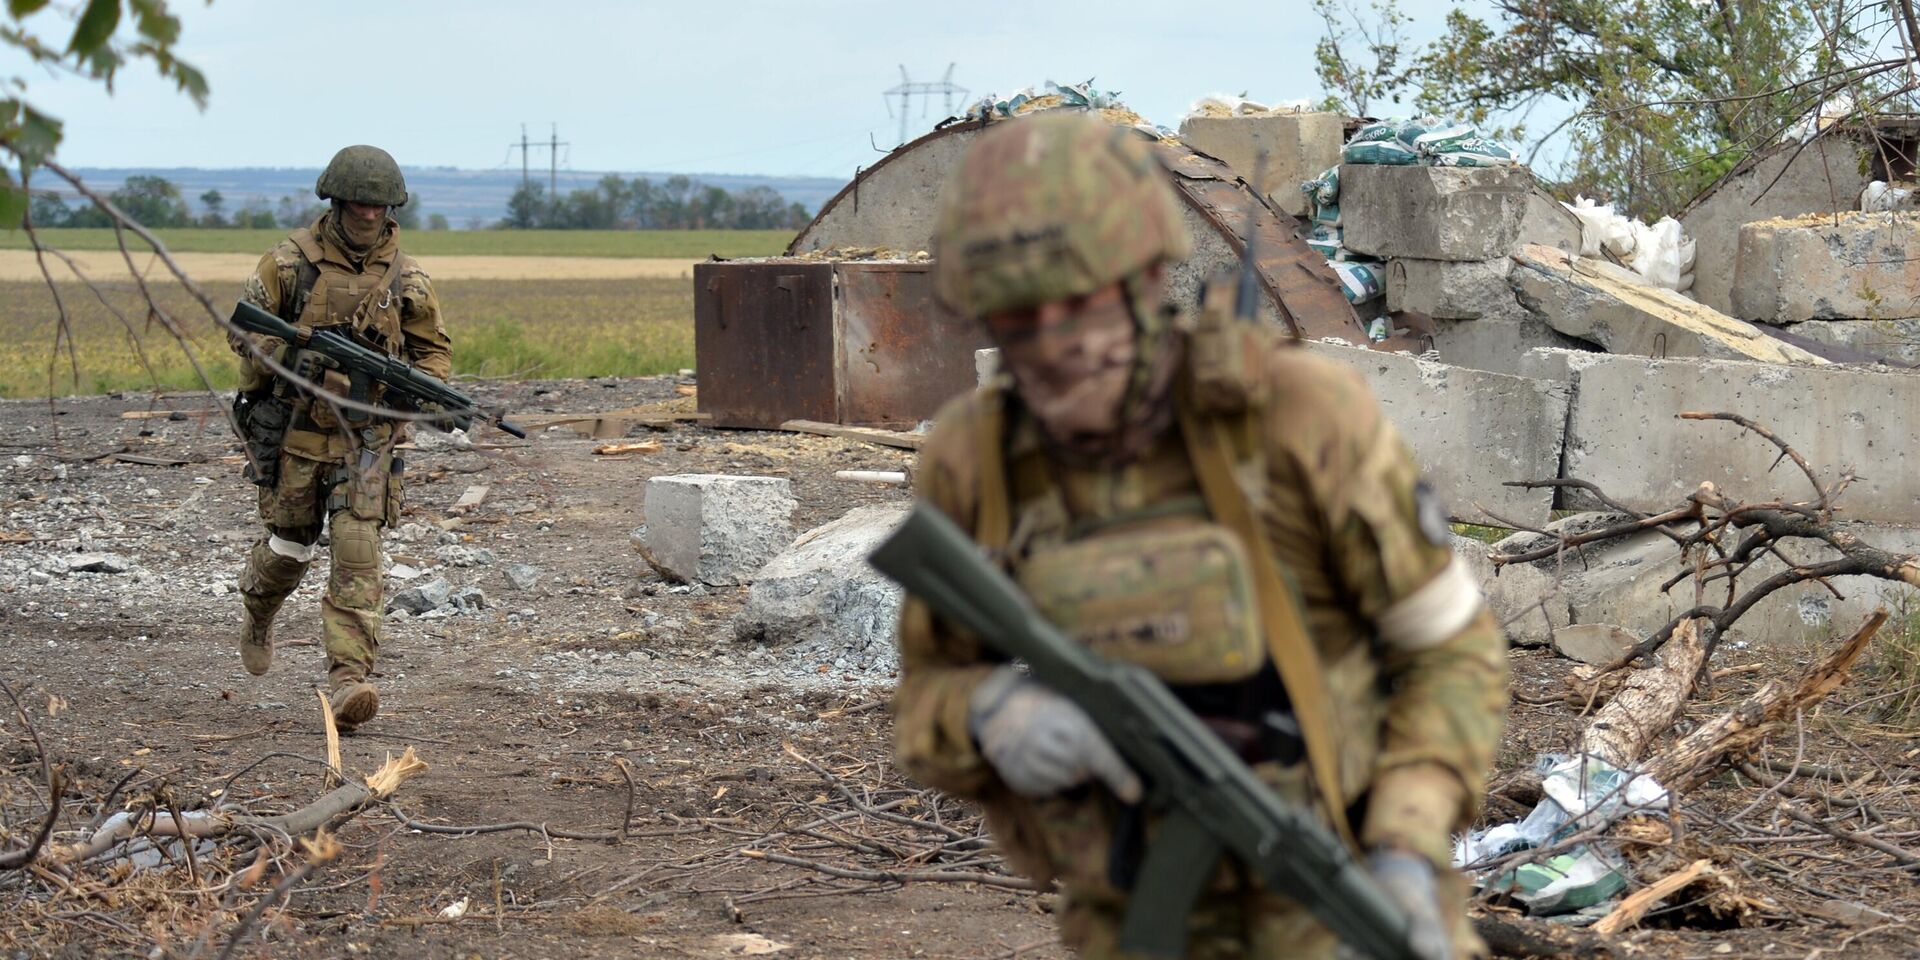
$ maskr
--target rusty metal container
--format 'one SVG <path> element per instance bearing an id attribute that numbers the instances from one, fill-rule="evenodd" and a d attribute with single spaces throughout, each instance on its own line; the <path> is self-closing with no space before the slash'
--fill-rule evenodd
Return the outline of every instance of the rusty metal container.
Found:
<path id="1" fill-rule="evenodd" d="M 698 405 L 714 426 L 771 429 L 793 419 L 906 429 L 932 416 L 946 400 L 971 388 L 975 383 L 974 351 L 989 345 L 979 324 L 946 311 L 934 301 L 929 262 L 771 259 L 699 263 L 694 266 Z"/>

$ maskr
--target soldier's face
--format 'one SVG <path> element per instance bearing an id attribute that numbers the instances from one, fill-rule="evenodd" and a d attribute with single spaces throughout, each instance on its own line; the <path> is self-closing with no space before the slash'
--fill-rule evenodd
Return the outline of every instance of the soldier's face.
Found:
<path id="1" fill-rule="evenodd" d="M 371 205 L 348 201 L 344 204 L 349 216 L 364 223 L 379 223 L 386 217 L 387 207 L 380 205 Z"/>
<path id="2" fill-rule="evenodd" d="M 1014 377 L 1018 394 L 1047 432 L 1062 441 L 1114 433 L 1121 425 L 1121 405 L 1127 392 L 1137 348 L 1135 325 L 1124 284 L 1116 282 L 1087 295 L 991 315 L 986 318 L 992 336 L 1001 350 L 1001 361 Z M 1146 280 L 1157 287 L 1157 275 Z"/>

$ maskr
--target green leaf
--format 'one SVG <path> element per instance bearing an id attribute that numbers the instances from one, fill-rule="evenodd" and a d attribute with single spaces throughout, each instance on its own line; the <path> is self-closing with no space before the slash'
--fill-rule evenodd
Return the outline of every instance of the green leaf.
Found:
<path id="1" fill-rule="evenodd" d="M 21 19 L 47 6 L 48 0 L 8 0 L 8 9 L 11 16 L 16 19 Z"/>
<path id="2" fill-rule="evenodd" d="M 15 185 L 12 176 L 5 170 L 0 168 L 0 229 L 11 230 L 19 228 L 29 207 L 30 197 L 24 189 Z"/>
<path id="3" fill-rule="evenodd" d="M 18 129 L 12 133 L 10 145 L 26 163 L 34 164 L 53 154 L 62 138 L 62 123 L 58 119 L 40 112 L 25 104 Z"/>
<path id="4" fill-rule="evenodd" d="M 138 32 L 162 47 L 169 47 L 177 41 L 180 33 L 181 25 L 177 17 L 170 15 L 164 0 L 128 0 L 128 5 L 135 13 Z"/>
<path id="5" fill-rule="evenodd" d="M 90 58 L 109 41 L 118 26 L 121 14 L 120 0 L 89 0 L 80 17 L 67 52 L 80 54 L 83 58 Z"/>

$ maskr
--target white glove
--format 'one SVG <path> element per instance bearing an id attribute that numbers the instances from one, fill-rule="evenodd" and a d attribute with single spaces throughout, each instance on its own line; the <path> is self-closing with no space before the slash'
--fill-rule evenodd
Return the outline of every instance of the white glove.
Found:
<path id="1" fill-rule="evenodd" d="M 1402 910 L 1409 920 L 1409 937 L 1414 953 L 1425 960 L 1450 960 L 1452 955 L 1451 942 L 1440 909 L 1433 865 L 1423 857 L 1388 847 L 1376 848 L 1368 859 L 1369 871 L 1384 893 Z"/>
<path id="2" fill-rule="evenodd" d="M 1004 665 L 979 685 L 969 700 L 969 726 L 981 751 L 1010 789 L 1024 797 L 1039 798 L 1058 794 L 1096 778 L 1105 783 L 1122 802 L 1137 803 L 1144 791 L 1140 780 L 1078 704 Z"/>

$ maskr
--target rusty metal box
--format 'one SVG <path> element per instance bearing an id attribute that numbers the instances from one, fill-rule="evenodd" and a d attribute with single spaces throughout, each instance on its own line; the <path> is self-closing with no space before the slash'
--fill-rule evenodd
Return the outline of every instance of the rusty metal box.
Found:
<path id="1" fill-rule="evenodd" d="M 952 314 L 934 301 L 929 262 L 772 259 L 699 263 L 694 266 L 698 406 L 714 426 L 770 429 L 794 419 L 905 429 L 931 417 L 945 401 L 975 385 L 974 351 L 989 345 L 979 323 Z"/>

